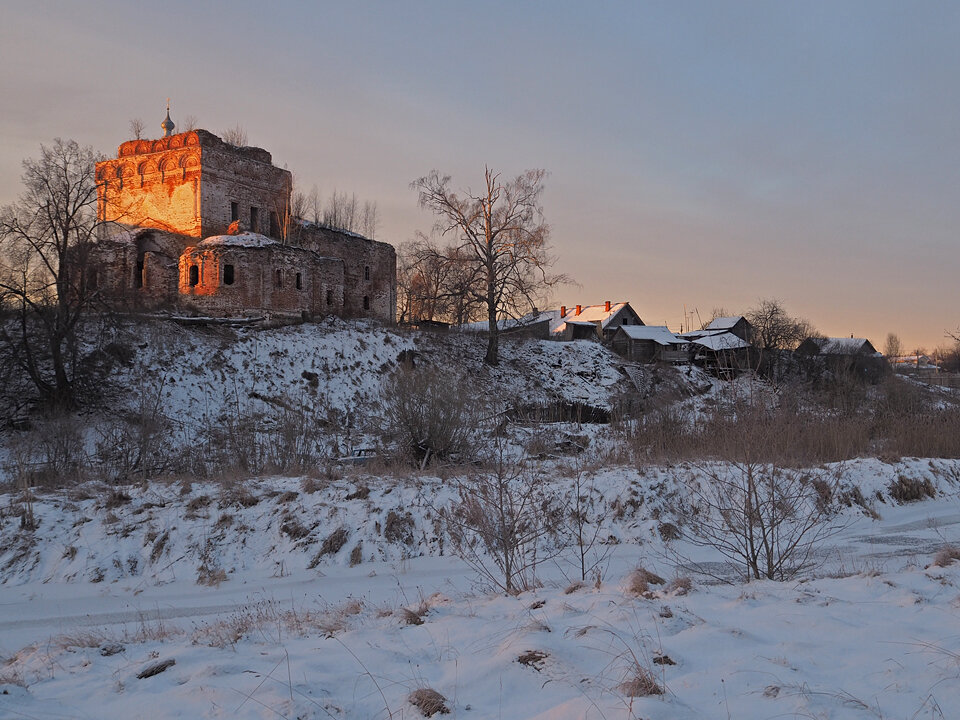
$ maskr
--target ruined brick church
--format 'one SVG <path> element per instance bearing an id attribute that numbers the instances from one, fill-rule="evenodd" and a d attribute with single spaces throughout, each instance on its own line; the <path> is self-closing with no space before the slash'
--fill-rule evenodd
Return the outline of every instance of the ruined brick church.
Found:
<path id="1" fill-rule="evenodd" d="M 396 255 L 393 246 L 357 234 L 300 221 L 290 216 L 292 173 L 273 165 L 271 154 L 262 148 L 233 146 L 205 129 L 176 133 L 168 110 L 160 140 L 130 140 L 119 145 L 117 157 L 96 164 L 100 218 L 106 228 L 95 252 L 96 282 L 101 294 L 118 306 L 149 311 L 165 310 L 211 316 L 294 316 L 313 318 L 331 314 L 347 317 L 371 317 L 393 322 L 396 310 Z"/>

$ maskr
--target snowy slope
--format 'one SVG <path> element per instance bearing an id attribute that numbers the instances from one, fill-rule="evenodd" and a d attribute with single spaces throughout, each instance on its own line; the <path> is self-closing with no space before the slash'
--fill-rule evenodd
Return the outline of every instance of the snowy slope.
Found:
<path id="1" fill-rule="evenodd" d="M 441 551 L 433 520 L 436 505 L 451 495 L 450 479 L 346 478 L 308 492 L 294 479 L 263 479 L 243 489 L 200 484 L 131 490 L 129 501 L 93 487 L 88 494 L 59 492 L 39 497 L 34 506 L 40 525 L 30 547 L 19 546 L 15 498 L 3 498 L 3 563 L 9 580 L 0 590 L 0 717 L 416 718 L 422 715 L 407 702 L 410 692 L 426 686 L 442 693 L 453 718 L 773 718 L 952 718 L 960 705 L 959 562 L 942 568 L 930 564 L 938 547 L 960 541 L 959 462 L 907 460 L 895 465 L 863 460 L 846 469 L 845 480 L 875 502 L 876 520 L 855 506 L 843 511 L 850 524 L 823 548 L 824 567 L 813 579 L 716 586 L 695 575 L 691 585 L 653 585 L 643 597 L 630 592 L 629 570 L 639 563 L 669 580 L 679 574 L 657 533 L 688 468 L 606 469 L 588 478 L 610 536 L 602 583 L 576 588 L 569 557 L 543 567 L 544 587 L 512 598 L 485 593 L 471 570 Z M 931 482 L 937 498 L 898 506 L 887 489 L 900 475 Z M 350 533 L 341 548 L 308 568 L 324 540 L 338 526 Z M 639 672 L 664 693 L 632 698 L 626 686 Z M 410 514 L 411 526 L 395 522 L 390 540 L 385 531 L 389 511 Z M 222 568 L 220 585 L 196 585 L 199 576 L 209 578 Z M 153 677 L 137 678 L 153 665 L 175 661 Z M 350 552 L 361 542 L 363 562 L 350 568 Z M 569 492 L 569 480 L 556 478 L 555 492 Z"/>

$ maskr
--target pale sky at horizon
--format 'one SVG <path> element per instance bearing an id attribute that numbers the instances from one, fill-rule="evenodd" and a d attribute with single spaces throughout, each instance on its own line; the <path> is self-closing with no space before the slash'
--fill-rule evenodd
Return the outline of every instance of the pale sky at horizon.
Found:
<path id="1" fill-rule="evenodd" d="M 935 347 L 960 326 L 957 232 L 960 211 L 960 4 L 943 2 L 490 2 L 276 3 L 248 2 L 39 2 L 0 3 L 0 205 L 14 200 L 20 190 L 21 162 L 56 137 L 72 138 L 110 156 L 129 135 L 130 118 L 142 118 L 149 137 L 159 136 L 167 96 L 175 123 L 190 115 L 214 133 L 238 124 L 306 189 L 316 184 L 324 197 L 336 188 L 379 203 L 379 238 L 397 245 L 433 225 L 408 185 L 434 168 L 453 176 L 455 186 L 479 185 L 485 163 L 511 176 L 533 166 L 549 170 L 544 202 L 560 270 L 580 282 L 555 293 L 557 306 L 629 300 L 645 322 L 679 328 L 685 307 L 706 318 L 716 306 L 740 313 L 771 296 L 830 336 L 867 336 L 881 350 L 888 331 L 898 333 L 906 347 Z"/>

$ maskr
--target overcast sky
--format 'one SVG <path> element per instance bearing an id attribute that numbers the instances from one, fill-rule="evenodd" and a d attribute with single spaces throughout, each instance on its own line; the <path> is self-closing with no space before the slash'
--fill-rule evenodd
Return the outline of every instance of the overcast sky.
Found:
<path id="1" fill-rule="evenodd" d="M 560 290 L 554 300 L 567 305 L 629 300 L 646 323 L 680 328 L 685 307 L 706 318 L 716 306 L 743 313 L 761 298 L 775 297 L 828 335 L 868 336 L 881 350 L 887 332 L 898 333 L 906 345 L 933 348 L 960 325 L 960 3 L 950 2 L 503 2 L 180 2 L 6 2 L 0 6 L 0 204 L 14 200 L 20 189 L 21 160 L 55 137 L 72 138 L 113 156 L 136 116 L 158 137 L 168 95 L 175 123 L 190 115 L 213 133 L 242 124 L 252 144 L 271 150 L 275 164 L 292 169 L 299 187 L 347 191 L 378 203 L 382 221 L 377 238 L 398 244 L 432 225 L 408 184 L 434 168 L 453 176 L 455 185 L 478 187 L 485 163 L 511 176 L 534 166 L 550 171 L 543 202 L 560 270 L 580 283 Z"/>

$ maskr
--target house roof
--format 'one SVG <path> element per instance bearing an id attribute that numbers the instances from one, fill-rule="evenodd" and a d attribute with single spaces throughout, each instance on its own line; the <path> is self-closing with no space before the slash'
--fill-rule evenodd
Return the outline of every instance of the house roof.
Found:
<path id="1" fill-rule="evenodd" d="M 706 326 L 705 330 L 729 330 L 736 326 L 737 323 L 744 319 L 743 316 L 733 316 L 729 317 L 721 317 L 715 318 Z"/>
<path id="2" fill-rule="evenodd" d="M 717 334 L 713 334 L 692 340 L 693 343 L 713 351 L 723 351 L 740 349 L 750 347 L 750 344 L 732 333 L 721 333 Z"/>
<path id="3" fill-rule="evenodd" d="M 630 338 L 634 340 L 649 340 L 665 346 L 675 344 L 687 344 L 689 341 L 680 337 L 668 330 L 667 326 L 639 326 L 629 325 L 627 326 L 621 326 L 618 331 L 622 331 Z"/>
<path id="4" fill-rule="evenodd" d="M 551 323 L 551 333 L 562 333 L 565 323 L 578 324 L 588 324 L 598 325 L 603 331 L 612 319 L 623 309 L 629 307 L 629 302 L 621 302 L 619 303 L 611 303 L 610 309 L 606 311 L 606 304 L 581 306 L 581 312 L 577 315 L 576 308 L 567 306 L 567 313 L 561 317 L 558 311 L 550 311 L 557 314 L 556 320 Z M 631 312 L 639 318 L 637 314 L 630 307 Z"/>
<path id="5" fill-rule="evenodd" d="M 817 345 L 821 354 L 841 355 L 864 354 L 874 354 L 876 351 L 870 342 L 864 338 L 852 338 L 843 337 L 839 338 L 808 338 Z"/>
<path id="6" fill-rule="evenodd" d="M 510 330 L 529 326 L 544 322 L 550 322 L 551 330 L 559 317 L 559 310 L 548 310 L 530 313 L 520 318 L 505 318 L 498 320 L 498 328 L 501 330 Z M 487 320 L 467 323 L 457 326 L 461 330 L 471 332 L 486 332 L 489 328 L 489 324 Z"/>

